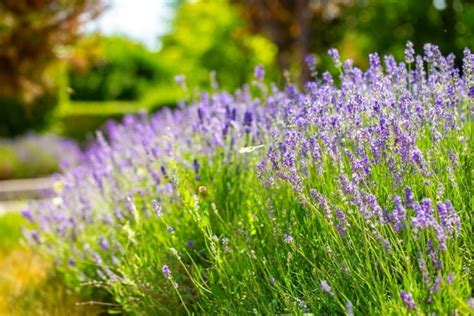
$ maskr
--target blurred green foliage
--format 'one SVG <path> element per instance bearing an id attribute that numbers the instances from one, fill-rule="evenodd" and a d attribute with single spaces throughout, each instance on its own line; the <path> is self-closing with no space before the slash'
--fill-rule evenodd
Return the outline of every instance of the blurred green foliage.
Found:
<path id="1" fill-rule="evenodd" d="M 326 55 L 327 48 L 339 47 L 343 57 L 352 58 L 358 66 L 365 67 L 367 54 L 376 51 L 382 54 L 392 54 L 401 60 L 406 40 L 414 41 L 416 49 L 421 50 L 424 43 L 433 42 L 446 52 L 454 52 L 460 57 L 463 48 L 469 45 L 473 38 L 474 22 L 474 4 L 457 0 L 364 0 L 351 0 L 322 3 L 306 0 L 299 1 L 297 6 L 292 1 L 280 0 L 265 0 L 260 2 L 251 0 L 219 0 L 215 1 L 174 1 L 176 14 L 171 23 L 169 32 L 161 38 L 161 49 L 157 52 L 148 51 L 146 47 L 129 39 L 118 37 L 88 36 L 77 45 L 70 63 L 69 82 L 72 89 L 71 99 L 83 101 L 130 100 L 138 101 L 137 106 L 153 109 L 166 105 L 173 105 L 181 95 L 173 80 L 174 76 L 183 74 L 186 78 L 186 84 L 192 91 L 213 88 L 216 81 L 221 89 L 233 90 L 252 80 L 254 66 L 258 64 L 265 66 L 267 80 L 278 81 L 283 67 L 295 72 L 300 72 L 304 53 L 313 53 L 318 57 L 320 69 L 332 68 L 331 61 Z M 307 24 L 301 23 L 301 13 L 297 10 L 309 12 Z M 212 71 L 216 71 L 214 80 L 209 76 Z M 290 62 L 281 62 L 285 59 L 292 58 Z"/>
<path id="2" fill-rule="evenodd" d="M 378 51 L 381 55 L 391 54 L 400 60 L 403 56 L 405 45 L 408 40 L 414 42 L 416 50 L 421 50 L 424 43 L 433 43 L 439 46 L 445 54 L 456 53 L 459 66 L 463 48 L 474 43 L 474 1 L 448 0 L 339 0 L 324 1 L 304 0 L 229 0 L 240 10 L 248 25 L 248 30 L 254 34 L 263 34 L 278 46 L 277 62 L 282 70 L 289 69 L 294 77 L 298 75 L 300 84 L 309 79 L 309 73 L 304 66 L 304 57 L 311 52 L 318 57 L 318 69 L 325 70 L 332 67 L 331 62 L 325 53 L 329 48 L 336 47 L 340 49 L 342 57 L 353 59 L 356 65 L 365 68 L 367 64 L 367 54 Z"/>
<path id="3" fill-rule="evenodd" d="M 12 212 L 0 215 L 0 254 L 6 253 L 19 244 L 20 239 L 22 236 L 21 226 L 26 223 L 25 218 L 20 214 L 15 212 Z"/>
<path id="4" fill-rule="evenodd" d="M 162 48 L 158 56 L 162 61 L 173 65 L 173 70 L 176 75 L 182 74 L 186 75 L 186 82 L 189 87 L 209 88 L 211 84 L 209 73 L 216 70 L 216 78 L 221 88 L 232 90 L 237 88 L 252 78 L 254 67 L 258 64 L 265 66 L 267 71 L 267 77 L 275 78 L 278 72 L 275 65 L 275 60 L 277 52 L 276 46 L 262 35 L 251 34 L 247 31 L 245 22 L 241 17 L 239 12 L 228 1 L 219 0 L 215 1 L 200 1 L 186 2 L 180 6 L 174 19 L 169 34 L 162 38 Z"/>
<path id="5" fill-rule="evenodd" d="M 132 40 L 119 36 L 106 37 L 95 34 L 81 40 L 76 46 L 69 64 L 69 82 L 71 90 L 71 100 L 90 100 L 97 101 L 120 100 L 137 100 L 151 87 L 156 85 L 165 78 L 171 76 L 171 65 L 161 62 L 157 55 L 149 50 L 143 45 Z"/>
<path id="6" fill-rule="evenodd" d="M 241 86 L 253 76 L 253 69 L 258 63 L 266 66 L 268 76 L 275 78 L 278 72 L 275 66 L 276 46 L 261 35 L 253 35 L 246 32 L 245 24 L 238 12 L 226 0 L 209 2 L 201 1 L 183 3 L 179 5 L 169 33 L 162 38 L 162 48 L 157 52 L 152 52 L 141 44 L 120 36 L 107 37 L 98 35 L 90 35 L 79 42 L 75 47 L 69 62 L 68 80 L 71 91 L 70 100 L 91 101 L 132 100 L 147 100 L 138 105 L 148 108 L 154 108 L 175 103 L 180 95 L 173 77 L 183 74 L 187 77 L 186 84 L 194 89 L 208 89 L 214 86 L 209 73 L 216 71 L 216 80 L 221 88 L 232 90 Z"/>
<path id="7" fill-rule="evenodd" d="M 474 40 L 474 1 L 448 0 L 368 0 L 364 1 L 354 1 L 354 4 L 343 11 L 340 19 L 342 23 L 338 26 L 339 32 L 343 34 L 342 40 L 332 45 L 341 48 L 343 55 L 354 59 L 358 65 L 363 67 L 367 65 L 366 57 L 368 53 L 375 52 L 394 55 L 398 60 L 402 60 L 406 41 L 411 40 L 415 45 L 415 49 L 420 52 L 424 43 L 433 43 L 439 46 L 444 54 L 455 53 L 458 58 L 458 65 L 461 65 L 462 51 L 465 47 L 473 48 Z"/>
<path id="8" fill-rule="evenodd" d="M 152 112 L 164 106 L 175 106 L 177 101 L 196 96 L 203 90 L 215 89 L 217 83 L 220 89 L 233 90 L 252 80 L 254 67 L 259 64 L 266 66 L 266 76 L 268 80 L 276 80 L 279 72 L 275 63 L 276 47 L 273 43 L 261 35 L 253 35 L 247 32 L 245 23 L 238 12 L 227 0 L 209 2 L 201 1 L 176 3 L 177 11 L 176 16 L 172 22 L 170 32 L 162 38 L 162 46 L 159 51 L 153 52 L 140 43 L 120 36 L 109 37 L 93 34 L 82 39 L 72 50 L 69 58 L 67 79 L 70 90 L 70 102 L 65 102 L 60 108 L 57 116 L 59 120 L 55 125 L 64 135 L 83 141 L 92 136 L 94 130 L 101 127 L 107 119 L 121 119 L 125 113 L 135 113 L 143 109 Z M 176 75 L 185 75 L 187 88 L 180 87 L 175 81 Z M 210 78 L 215 69 L 215 79 Z"/>
<path id="9" fill-rule="evenodd" d="M 61 67 L 53 67 L 42 77 L 49 79 L 47 94 L 27 102 L 14 96 L 0 94 L 0 134 L 9 136 L 22 133 L 29 129 L 40 129 L 51 125 L 51 113 L 58 101 L 61 105 L 54 118 L 53 127 L 82 140 L 87 133 L 99 127 L 108 117 L 119 118 L 125 113 L 133 113 L 143 109 L 154 111 L 164 106 L 174 106 L 178 100 L 198 96 L 200 91 L 218 88 L 230 91 L 252 81 L 254 66 L 261 65 L 265 66 L 266 80 L 280 83 L 283 71 L 288 70 L 293 81 L 308 79 L 308 71 L 304 71 L 303 61 L 305 54 L 312 53 L 318 57 L 318 68 L 335 70 L 326 54 L 327 48 L 338 47 L 343 58 L 352 58 L 356 65 L 363 68 L 367 66 L 367 54 L 376 51 L 382 54 L 392 54 L 400 60 L 407 40 L 411 40 L 419 52 L 425 42 L 438 44 L 444 53 L 454 52 L 460 61 L 463 48 L 474 44 L 474 2 L 457 0 L 345 0 L 324 1 L 302 0 L 238 0 L 192 1 L 176 0 L 169 3 L 177 13 L 170 21 L 169 32 L 160 39 L 161 45 L 159 51 L 152 51 L 138 42 L 121 36 L 87 35 L 70 47 L 56 45 L 55 49 L 67 62 L 67 71 L 62 73 Z M 178 86 L 173 79 L 178 75 L 185 75 L 185 90 Z M 58 96 L 57 86 L 62 90 Z"/>
<path id="10" fill-rule="evenodd" d="M 49 126 L 51 119 L 51 115 L 58 101 L 58 97 L 54 90 L 43 93 L 32 101 L 26 101 L 18 97 L 4 95 L 0 95 L 0 116 L 1 120 L 0 129 L 0 137 L 12 136 L 21 134 L 31 129 L 39 130 Z"/>
<path id="11" fill-rule="evenodd" d="M 97 102 L 95 108 L 92 104 L 87 108 L 81 107 L 77 110 L 65 113 L 59 117 L 61 134 L 65 136 L 81 142 L 92 140 L 95 135 L 94 131 L 101 128 L 108 120 L 115 120 L 120 121 L 126 113 L 134 113 L 138 111 L 125 107 L 125 109 L 117 106 L 111 111 L 104 110 L 102 107 L 103 103 L 107 104 L 109 102 Z M 106 105 L 105 108 L 109 108 Z"/>

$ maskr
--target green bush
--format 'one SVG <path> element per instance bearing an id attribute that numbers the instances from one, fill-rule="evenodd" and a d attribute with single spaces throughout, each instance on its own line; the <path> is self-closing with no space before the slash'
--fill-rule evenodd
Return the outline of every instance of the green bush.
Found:
<path id="1" fill-rule="evenodd" d="M 34 101 L 30 103 L 23 101 L 18 97 L 4 96 L 0 95 L 0 136 L 5 137 L 9 137 L 21 134 L 29 130 L 40 130 L 47 126 L 51 119 L 51 116 L 58 101 L 58 96 L 52 92 L 46 93 L 39 97 Z"/>
<path id="2" fill-rule="evenodd" d="M 162 38 L 163 46 L 159 54 L 160 59 L 173 65 L 174 74 L 189 74 L 186 84 L 190 87 L 199 87 L 207 90 L 212 84 L 209 73 L 216 70 L 216 78 L 220 87 L 231 91 L 240 87 L 246 82 L 251 80 L 254 67 L 259 64 L 264 65 L 266 70 L 266 78 L 275 80 L 278 76 L 275 65 L 277 49 L 273 43 L 260 35 L 252 35 L 246 30 L 247 26 L 240 16 L 238 11 L 227 1 L 195 1 L 185 3 L 180 6 L 172 23 L 171 32 Z"/>
<path id="3" fill-rule="evenodd" d="M 94 131 L 101 128 L 107 120 L 121 120 L 121 119 L 125 113 L 100 113 L 100 111 L 96 113 L 79 113 L 75 114 L 73 113 L 65 115 L 61 119 L 60 123 L 61 125 L 61 134 L 65 136 L 76 140 L 82 142 L 88 140 L 94 136 Z"/>
<path id="4" fill-rule="evenodd" d="M 71 99 L 76 100 L 102 101 L 113 100 L 137 100 L 151 85 L 167 75 L 167 71 L 153 53 L 140 44 L 122 37 L 106 37 L 92 36 L 83 40 L 78 46 L 72 61 L 68 76 L 70 86 L 72 90 Z M 94 54 L 89 51 L 91 46 L 96 46 Z"/>

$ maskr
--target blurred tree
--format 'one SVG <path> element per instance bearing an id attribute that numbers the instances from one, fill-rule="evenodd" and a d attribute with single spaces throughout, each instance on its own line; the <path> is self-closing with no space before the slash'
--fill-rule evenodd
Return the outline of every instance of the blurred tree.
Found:
<path id="1" fill-rule="evenodd" d="M 344 12 L 344 38 L 339 45 L 343 51 L 343 55 L 354 58 L 359 65 L 366 63 L 365 57 L 361 60 L 359 56 L 366 56 L 368 53 L 376 51 L 382 54 L 392 54 L 401 60 L 406 41 L 409 40 L 413 42 L 418 51 L 422 51 L 422 45 L 427 42 L 437 44 L 445 54 L 452 52 L 458 56 L 458 63 L 460 63 L 463 48 L 468 46 L 472 47 L 474 40 L 474 1 L 450 0 L 368 0 L 364 1 L 357 1 L 354 5 Z"/>
<path id="2" fill-rule="evenodd" d="M 342 23 L 341 15 L 344 9 L 351 4 L 353 0 L 234 0 L 233 2 L 239 6 L 243 15 L 248 22 L 250 31 L 254 33 L 261 33 L 274 42 L 278 49 L 278 62 L 280 69 L 285 70 L 296 66 L 300 76 L 301 81 L 308 79 L 309 74 L 304 64 L 305 57 L 311 52 L 318 52 L 325 51 L 342 38 L 342 33 L 339 27 Z"/>
<path id="3" fill-rule="evenodd" d="M 367 54 L 376 51 L 402 58 L 407 39 L 413 41 L 419 50 L 426 41 L 438 44 L 445 53 L 455 52 L 458 57 L 462 56 L 461 50 L 467 46 L 471 46 L 474 41 L 474 1 L 450 0 L 281 0 L 231 0 L 239 8 L 248 25 L 250 32 L 264 35 L 278 47 L 278 63 L 281 69 L 295 69 L 302 81 L 308 78 L 308 73 L 304 66 L 304 58 L 309 53 L 316 53 L 324 64 L 330 60 L 324 55 L 329 47 L 340 47 L 343 57 L 354 59 L 357 65 L 364 67 L 367 63 L 366 58 Z"/>
<path id="4" fill-rule="evenodd" d="M 87 21 L 96 17 L 104 8 L 102 0 L 1 0 L 0 5 L 0 116 L 1 121 L 0 130 L 0 135 L 9 135 L 20 133 L 29 128 L 39 127 L 45 123 L 47 114 L 54 107 L 57 97 L 54 78 L 50 70 L 51 66 L 58 57 L 58 49 L 63 45 L 72 43 L 76 38 L 80 26 Z"/>
<path id="5" fill-rule="evenodd" d="M 177 5 L 177 13 L 172 23 L 170 33 L 162 38 L 162 48 L 158 55 L 164 62 L 172 64 L 174 68 L 175 74 L 187 74 L 187 84 L 191 87 L 197 86 L 205 88 L 210 86 L 209 72 L 216 70 L 217 81 L 222 88 L 231 89 L 238 88 L 253 76 L 253 67 L 259 63 L 267 67 L 267 76 L 275 78 L 277 73 L 274 64 L 277 49 L 274 44 L 263 36 L 248 34 L 245 23 L 241 18 L 238 11 L 226 0 L 216 0 L 214 1 L 201 1 L 183 2 Z"/>

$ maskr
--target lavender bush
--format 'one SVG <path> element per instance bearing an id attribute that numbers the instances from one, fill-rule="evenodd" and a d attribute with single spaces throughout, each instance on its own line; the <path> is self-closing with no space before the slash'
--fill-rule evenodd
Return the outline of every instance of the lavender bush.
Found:
<path id="1" fill-rule="evenodd" d="M 27 134 L 27 135 L 11 139 L 0 139 L 0 179 L 25 178 L 43 176 L 47 176 L 62 169 L 67 169 L 72 166 L 77 164 L 82 158 L 81 150 L 75 142 L 65 139 L 53 134 L 37 135 L 39 134 Z"/>
<path id="2" fill-rule="evenodd" d="M 253 83 L 232 95 L 224 92 L 203 95 L 201 100 L 173 111 L 164 110 L 151 117 L 144 115 L 126 117 L 122 124 L 110 123 L 87 154 L 87 162 L 63 175 L 54 201 L 33 205 L 23 213 L 31 222 L 31 229 L 24 234 L 33 243 L 55 258 L 69 285 L 78 290 L 106 291 L 119 306 L 117 310 L 132 314 L 214 313 L 219 314 L 271 314 L 308 312 L 318 314 L 467 314 L 472 312 L 472 149 L 472 121 L 474 93 L 474 55 L 466 48 L 462 71 L 454 68 L 454 55 L 443 56 L 435 45 L 426 44 L 423 56 L 416 56 L 408 43 L 405 62 L 398 63 L 390 56 L 369 55 L 370 67 L 364 72 L 353 66 L 349 59 L 342 63 L 336 50 L 329 51 L 340 73 L 336 78 L 326 72 L 307 83 L 302 92 L 290 84 L 283 90 L 263 85 L 264 70 L 258 69 Z"/>

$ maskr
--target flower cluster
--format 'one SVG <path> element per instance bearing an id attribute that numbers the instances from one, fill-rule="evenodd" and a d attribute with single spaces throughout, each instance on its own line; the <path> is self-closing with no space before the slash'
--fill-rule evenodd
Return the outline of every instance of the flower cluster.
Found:
<path id="1" fill-rule="evenodd" d="M 297 300 L 299 309 L 311 311 L 325 304 L 336 309 L 346 305 L 348 315 L 377 304 L 367 300 L 384 298 L 386 294 L 355 296 L 357 292 L 339 293 L 362 284 L 372 289 L 391 291 L 391 306 L 399 305 L 409 309 L 422 308 L 422 301 L 429 305 L 444 288 L 453 285 L 464 272 L 462 255 L 448 262 L 444 259 L 457 255 L 467 242 L 462 233 L 469 217 L 465 172 L 470 148 L 463 134 L 470 125 L 473 111 L 474 55 L 465 49 L 462 74 L 455 66 L 454 55 L 443 56 L 435 45 L 424 45 L 424 56 L 415 55 L 412 43 L 407 43 L 405 63 L 397 63 L 393 57 L 370 54 L 368 71 L 362 71 L 349 60 L 342 62 L 336 49 L 328 51 L 340 72 L 337 78 L 326 72 L 306 83 L 302 92 L 290 84 L 283 89 L 263 87 L 264 69 L 259 67 L 254 71 L 260 98 L 254 97 L 247 85 L 233 94 L 222 92 L 211 95 L 204 93 L 198 102 L 173 110 L 165 109 L 153 115 L 126 116 L 122 123 L 110 122 L 87 152 L 85 162 L 61 176 L 63 187 L 53 200 L 31 205 L 26 213 L 34 228 L 26 237 L 78 272 L 78 262 L 90 262 L 96 269 L 85 268 L 74 276 L 82 280 L 98 279 L 122 282 L 145 297 L 154 297 L 154 283 L 164 279 L 179 280 L 180 290 L 193 289 L 179 297 L 180 301 L 209 298 L 210 307 L 220 294 L 226 302 L 237 295 L 236 304 L 253 306 L 261 293 L 274 293 L 266 302 L 281 301 L 266 312 L 282 313 Z M 187 258 L 175 255 L 176 265 L 172 265 L 169 256 L 156 249 L 168 240 L 173 250 L 182 246 Z M 314 298 L 314 280 L 319 280 L 324 298 Z M 240 295 L 246 286 L 240 274 L 248 272 L 249 283 L 247 293 Z M 233 290 L 221 280 L 228 277 L 232 284 L 239 283 L 239 288 Z M 150 242 L 150 250 L 138 252 L 144 239 Z M 130 281 L 141 273 L 151 279 Z M 419 290 L 406 292 L 400 283 Z M 369 273 L 360 267 L 372 263 Z M 410 275 L 416 269 L 420 282 Z M 309 57 L 307 61 L 314 68 L 315 60 Z M 356 306 L 356 302 L 366 302 L 367 306 Z M 297 289 L 306 282 L 307 290 Z"/>

